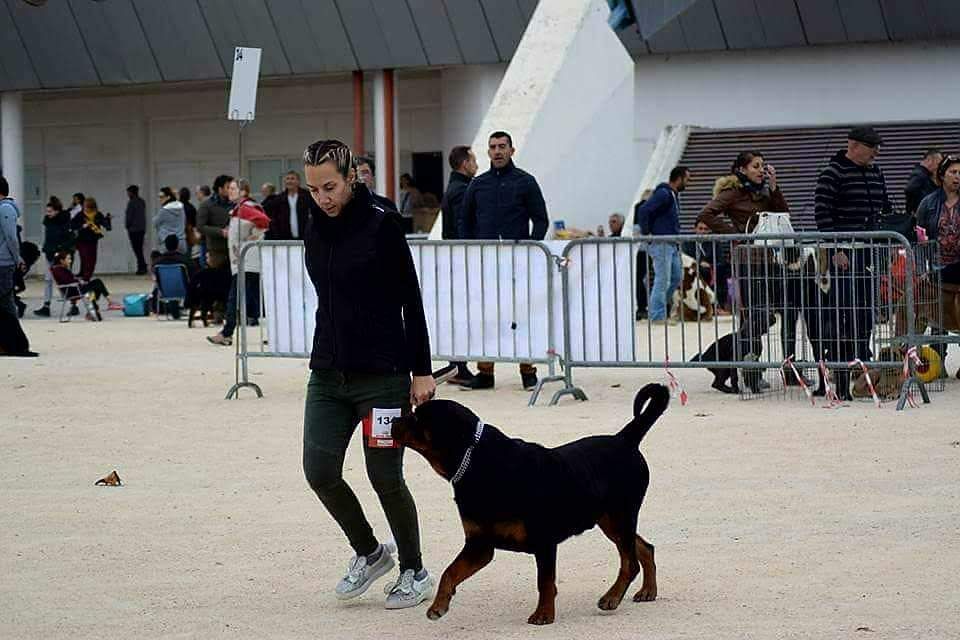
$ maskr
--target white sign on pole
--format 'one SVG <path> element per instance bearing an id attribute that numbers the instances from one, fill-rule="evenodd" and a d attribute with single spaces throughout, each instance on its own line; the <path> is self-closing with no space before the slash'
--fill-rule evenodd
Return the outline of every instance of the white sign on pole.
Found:
<path id="1" fill-rule="evenodd" d="M 235 47 L 234 62 L 231 86 L 228 110 L 228 120 L 251 121 L 255 119 L 256 97 L 259 75 L 261 55 L 262 50 L 258 48 Z"/>

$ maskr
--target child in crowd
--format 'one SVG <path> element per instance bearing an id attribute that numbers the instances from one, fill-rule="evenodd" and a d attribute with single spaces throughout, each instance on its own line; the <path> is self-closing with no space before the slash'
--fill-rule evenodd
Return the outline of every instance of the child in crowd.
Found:
<path id="1" fill-rule="evenodd" d="M 111 301 L 109 292 L 103 282 L 98 277 L 86 282 L 81 281 L 72 271 L 72 255 L 68 252 L 57 252 L 54 257 L 54 264 L 51 269 L 52 276 L 57 284 L 68 298 L 73 298 L 90 294 L 93 312 L 88 312 L 86 320 L 97 321 L 102 320 L 98 303 L 101 297 L 106 298 L 108 310 L 122 310 L 122 305 Z"/>

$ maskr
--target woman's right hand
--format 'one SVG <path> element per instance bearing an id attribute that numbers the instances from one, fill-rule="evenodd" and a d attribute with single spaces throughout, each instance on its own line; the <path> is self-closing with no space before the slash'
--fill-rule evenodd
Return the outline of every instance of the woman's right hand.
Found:
<path id="1" fill-rule="evenodd" d="M 436 390 L 436 382 L 432 375 L 424 376 L 413 376 L 411 387 L 411 402 L 414 406 L 418 406 L 430 400 L 434 397 Z"/>

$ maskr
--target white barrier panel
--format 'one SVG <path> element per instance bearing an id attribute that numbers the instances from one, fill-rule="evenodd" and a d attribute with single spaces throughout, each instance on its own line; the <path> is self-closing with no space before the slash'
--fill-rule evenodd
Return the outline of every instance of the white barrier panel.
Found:
<path id="1" fill-rule="evenodd" d="M 451 244 L 440 242 L 412 242 L 410 246 L 420 282 L 433 353 L 436 359 L 490 360 L 543 362 L 551 360 L 557 336 L 562 336 L 562 324 L 550 309 L 552 300 L 555 309 L 563 309 L 551 288 L 558 279 L 551 259 L 543 245 L 532 243 Z"/>
<path id="2" fill-rule="evenodd" d="M 260 247 L 264 315 L 266 319 L 269 353 L 280 355 L 309 357 L 312 347 L 317 303 L 315 290 L 305 268 L 303 245 L 266 245 Z"/>
<path id="3" fill-rule="evenodd" d="M 567 268 L 569 281 L 567 307 L 569 315 L 570 353 L 567 359 L 571 361 L 627 361 L 635 359 L 634 304 L 630 289 L 636 260 L 636 246 L 625 241 L 593 244 L 578 244 L 571 248 Z M 556 296 L 556 301 L 562 304 L 563 296 Z"/>
<path id="4" fill-rule="evenodd" d="M 493 360 L 543 362 L 552 360 L 553 346 L 562 346 L 562 305 L 559 275 L 546 249 L 540 244 L 459 244 L 415 240 L 410 247 L 419 278 L 433 355 L 437 359 Z M 291 244 L 273 245 L 266 242 L 261 248 L 263 302 L 268 342 L 267 348 L 249 351 L 286 356 L 309 356 L 315 325 L 316 295 L 305 268 L 303 246 Z"/>

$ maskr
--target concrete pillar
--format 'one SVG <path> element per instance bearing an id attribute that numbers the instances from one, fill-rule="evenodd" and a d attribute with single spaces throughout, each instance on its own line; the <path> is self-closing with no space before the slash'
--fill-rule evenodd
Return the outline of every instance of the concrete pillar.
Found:
<path id="1" fill-rule="evenodd" d="M 373 73 L 373 113 L 374 135 L 374 154 L 376 166 L 376 193 L 385 194 L 387 183 L 384 162 L 386 155 L 386 131 L 384 117 L 385 106 L 384 83 L 384 76 L 382 70 Z"/>
<path id="2" fill-rule="evenodd" d="M 397 158 L 396 139 L 396 95 L 394 81 L 394 72 L 390 70 L 381 70 L 374 73 L 373 91 L 375 158 L 377 167 L 376 174 L 376 192 L 395 200 L 397 184 L 396 171 Z"/>
<path id="3" fill-rule="evenodd" d="M 16 199 L 19 207 L 23 210 L 25 196 L 24 189 L 24 159 L 22 109 L 22 94 L 18 92 L 4 92 L 0 98 L 0 146 L 2 153 L 0 160 L 3 174 L 10 186 L 10 196 Z"/>
<path id="4" fill-rule="evenodd" d="M 353 108 L 354 122 L 353 143 L 352 150 L 355 155 L 365 155 L 364 142 L 365 131 L 364 130 L 364 80 L 362 71 L 358 70 L 353 72 Z"/>

